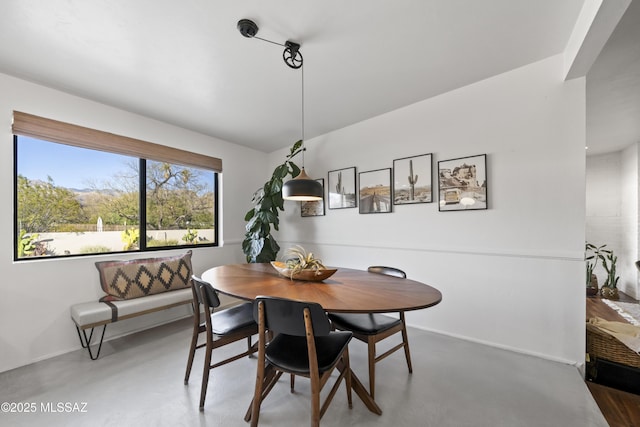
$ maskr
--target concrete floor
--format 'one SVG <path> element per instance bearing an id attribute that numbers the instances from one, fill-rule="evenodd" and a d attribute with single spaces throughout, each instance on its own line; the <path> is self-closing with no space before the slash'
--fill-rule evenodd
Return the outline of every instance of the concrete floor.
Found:
<path id="1" fill-rule="evenodd" d="M 91 361 L 83 349 L 0 374 L 0 402 L 10 402 L 9 409 L 22 412 L 7 412 L 5 403 L 0 414 L 1 426 L 248 426 L 242 419 L 253 394 L 256 359 L 245 358 L 212 371 L 204 413 L 198 410 L 202 361 L 202 351 L 196 358 L 189 385 L 182 385 L 192 324 L 187 319 L 105 343 L 98 361 Z M 457 426 L 498 426 L 567 427 L 608 426 L 576 368 L 574 367 L 410 328 L 409 332 L 414 372 L 408 375 L 403 353 L 397 353 L 378 364 L 376 400 L 384 412 L 381 416 L 369 412 L 355 395 L 353 408 L 349 411 L 342 386 L 320 423 L 325 426 Z M 298 378 L 294 395 L 289 393 L 288 378 L 283 377 L 263 404 L 260 419 L 261 426 L 303 426 L 309 424 L 309 380 Z M 358 377 L 367 385 L 366 345 L 354 340 L 350 346 L 351 364 Z"/>

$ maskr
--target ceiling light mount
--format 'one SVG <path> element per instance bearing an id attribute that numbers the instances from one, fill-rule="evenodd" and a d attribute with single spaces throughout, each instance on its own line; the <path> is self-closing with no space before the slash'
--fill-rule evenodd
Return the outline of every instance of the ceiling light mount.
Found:
<path id="1" fill-rule="evenodd" d="M 255 37 L 259 29 L 257 25 L 252 20 L 248 19 L 242 19 L 237 23 L 237 27 L 241 35 L 247 38 L 251 38 Z"/>
<path id="2" fill-rule="evenodd" d="M 255 22 L 249 19 L 240 19 L 237 24 L 237 28 L 242 36 L 246 38 L 254 38 L 285 47 L 283 54 L 283 60 L 290 68 L 297 69 L 303 66 L 303 58 L 300 49 L 300 44 L 292 41 L 286 41 L 285 44 L 280 43 L 265 39 L 257 36 L 259 28 Z"/>

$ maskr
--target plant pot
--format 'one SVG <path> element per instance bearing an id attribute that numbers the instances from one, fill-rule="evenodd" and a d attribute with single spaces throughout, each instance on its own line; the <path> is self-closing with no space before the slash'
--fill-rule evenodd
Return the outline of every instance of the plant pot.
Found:
<path id="1" fill-rule="evenodd" d="M 596 275 L 592 273 L 590 278 L 590 282 L 587 284 L 586 291 L 586 295 L 589 296 L 593 296 L 597 295 L 599 290 L 598 287 L 598 280 Z"/>
<path id="2" fill-rule="evenodd" d="M 600 291 L 600 293 L 603 298 L 616 300 L 620 297 L 619 296 L 617 288 L 602 287 Z"/>

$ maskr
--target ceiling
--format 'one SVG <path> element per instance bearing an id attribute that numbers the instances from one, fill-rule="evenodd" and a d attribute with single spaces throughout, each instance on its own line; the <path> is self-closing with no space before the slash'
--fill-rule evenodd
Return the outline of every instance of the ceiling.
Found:
<path id="1" fill-rule="evenodd" d="M 587 89 L 586 93 L 587 107 L 587 139 L 588 155 L 592 155 L 618 151 L 640 141 L 640 1 L 632 1 L 628 8 L 598 57 L 587 74 Z"/>
<path id="2" fill-rule="evenodd" d="M 304 60 L 305 138 L 317 136 L 563 52 L 584 0 L 395 0 L 322 0 L 219 1 L 213 0 L 83 0 L 4 0 L 0 22 L 0 72 L 14 76 L 266 152 L 289 146 L 301 137 L 301 71 L 288 68 L 282 60 L 282 46 L 241 36 L 236 27 L 238 20 L 249 17 L 260 27 L 258 36 L 281 44 L 288 40 L 300 43 Z M 610 89 L 598 89 L 609 81 L 607 65 L 598 65 L 589 84 L 588 100 L 613 94 Z M 610 102 L 589 110 L 590 130 L 601 140 L 609 119 L 598 120 L 616 108 Z"/>

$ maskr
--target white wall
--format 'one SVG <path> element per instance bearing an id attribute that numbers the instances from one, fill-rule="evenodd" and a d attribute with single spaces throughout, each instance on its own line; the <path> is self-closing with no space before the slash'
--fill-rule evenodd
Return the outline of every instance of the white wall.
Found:
<path id="1" fill-rule="evenodd" d="M 194 249 L 193 264 L 195 273 L 201 274 L 206 268 L 217 265 L 244 261 L 240 245 L 244 232 L 244 214 L 250 207 L 250 196 L 264 181 L 264 176 L 258 172 L 252 175 L 246 171 L 266 171 L 264 164 L 266 154 L 93 102 L 0 74 L 0 155 L 0 196 L 4 202 L 0 208 L 0 242 L 0 266 L 3 274 L 0 284 L 0 372 L 58 354 L 79 348 L 78 338 L 68 308 L 75 303 L 96 300 L 101 296 L 94 261 L 116 258 L 113 255 L 13 263 L 13 138 L 11 132 L 12 111 L 17 110 L 105 131 L 223 158 L 221 217 L 223 229 L 220 235 L 225 247 Z M 129 332 L 188 314 L 186 306 L 160 313 L 116 323 L 107 329 L 107 338 Z M 121 259 L 148 256 L 144 255 L 117 255 Z M 176 252 L 153 253 L 160 256 Z"/>
<path id="2" fill-rule="evenodd" d="M 621 248 L 617 254 L 618 258 L 617 268 L 620 276 L 619 287 L 621 291 L 635 298 L 638 296 L 637 288 L 638 284 L 638 271 L 635 265 L 635 261 L 639 259 L 638 254 L 638 222 L 639 218 L 638 203 L 638 169 L 639 165 L 638 152 L 638 144 L 633 144 L 622 151 L 621 207 L 622 219 L 620 241 Z"/>
<path id="3" fill-rule="evenodd" d="M 490 209 L 483 211 L 461 212 L 438 212 L 437 203 L 395 206 L 393 213 L 360 215 L 357 209 L 327 210 L 326 216 L 301 218 L 298 204 L 287 201 L 278 238 L 282 248 L 299 243 L 316 253 L 329 265 L 363 268 L 373 264 L 390 264 L 404 269 L 410 277 L 442 290 L 443 300 L 439 306 L 407 314 L 410 325 L 497 346 L 576 364 L 584 363 L 584 335 L 585 303 L 583 250 L 585 238 L 585 97 L 584 78 L 563 82 L 563 57 L 556 56 L 311 140 L 307 142 L 306 169 L 311 176 L 327 178 L 327 171 L 354 166 L 360 171 L 391 167 L 393 159 L 428 153 L 434 153 L 434 181 L 438 160 L 487 153 Z M 286 151 L 281 150 L 270 155 L 271 166 L 282 162 Z"/>
<path id="4" fill-rule="evenodd" d="M 411 325 L 565 362 L 584 363 L 584 293 L 583 248 L 585 237 L 584 79 L 563 82 L 563 59 L 559 55 L 308 141 L 307 171 L 315 177 L 326 177 L 327 171 L 356 165 L 358 172 L 392 166 L 392 159 L 433 152 L 435 170 L 438 160 L 487 153 L 490 210 L 469 212 L 438 212 L 436 203 L 394 207 L 392 214 L 359 215 L 357 209 L 328 210 L 325 217 L 301 218 L 298 204 L 287 202 L 278 237 L 283 248 L 298 242 L 319 253 L 328 265 L 363 268 L 371 264 L 386 263 L 405 269 L 411 278 L 429 283 L 442 291 L 444 299 L 441 305 L 407 315 Z M 223 158 L 223 207 L 224 248 L 195 249 L 194 266 L 196 274 L 213 265 L 244 261 L 239 245 L 244 232 L 244 218 L 252 192 L 266 180 L 273 166 L 281 162 L 287 149 L 266 155 L 0 74 L 0 117 L 5 143 L 0 160 L 5 208 L 0 208 L 1 240 L 12 243 L 12 158 L 10 122 L 13 109 Z M 5 279 L 0 285 L 0 372 L 79 347 L 68 309 L 71 304 L 97 298 L 99 294 L 94 262 L 102 257 L 13 263 L 10 243 L 0 248 L 0 260 Z M 166 320 L 167 316 L 147 316 L 110 326 L 112 336 Z M 245 171 L 266 171 L 247 178 Z"/>
<path id="5" fill-rule="evenodd" d="M 619 253 L 621 248 L 622 208 L 622 160 L 620 152 L 617 152 L 594 156 L 588 156 L 586 160 L 586 241 L 597 246 L 606 244 L 607 249 L 612 249 L 615 253 Z M 600 265 L 594 272 L 598 277 L 598 283 L 601 287 L 607 275 Z"/>
<path id="6" fill-rule="evenodd" d="M 639 258 L 638 237 L 639 202 L 638 197 L 639 180 L 638 173 L 639 166 L 638 145 L 634 144 L 621 151 L 587 157 L 586 168 L 586 240 L 598 246 L 605 244 L 607 249 L 612 249 L 618 257 L 617 267 L 620 278 L 618 287 L 623 292 L 635 298 L 638 298 L 638 273 L 634 263 Z M 604 270 L 600 264 L 595 271 L 600 287 L 604 284 L 606 277 Z"/>

